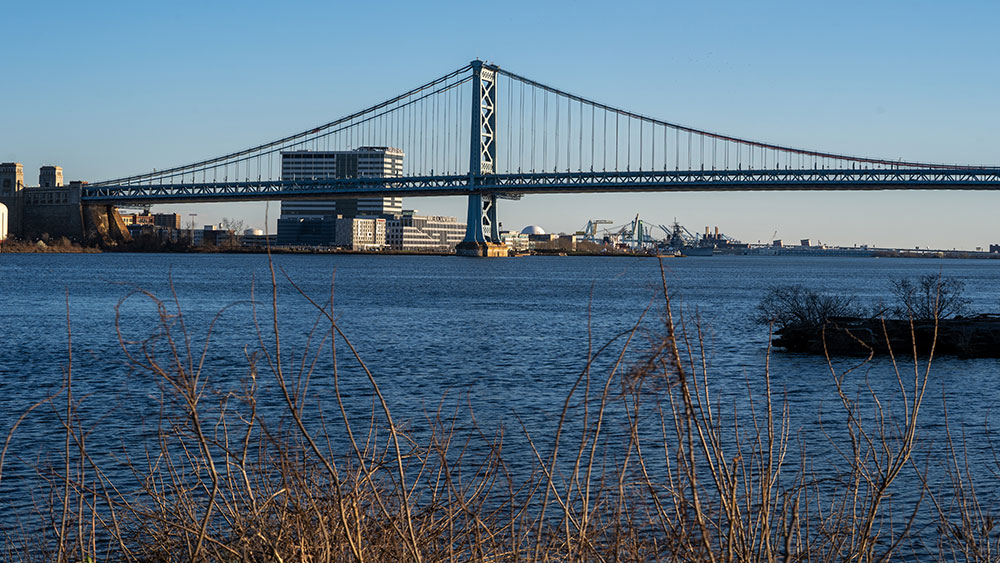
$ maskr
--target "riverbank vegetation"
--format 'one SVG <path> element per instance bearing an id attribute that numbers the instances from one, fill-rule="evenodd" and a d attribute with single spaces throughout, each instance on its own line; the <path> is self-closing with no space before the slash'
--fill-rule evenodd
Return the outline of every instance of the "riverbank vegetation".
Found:
<path id="1" fill-rule="evenodd" d="M 314 306 L 317 326 L 306 347 L 293 353 L 281 345 L 280 310 L 273 269 L 271 294 L 252 304 L 259 345 L 246 351 L 245 377 L 240 388 L 220 388 L 210 367 L 212 327 L 187 327 L 180 302 L 137 290 L 121 302 L 116 319 L 122 351 L 135 374 L 162 388 L 159 418 L 151 422 L 143 451 L 95 452 L 90 445 L 101 429 L 83 424 L 87 392 L 74 384 L 71 352 L 62 388 L 24 415 L 50 408 L 61 423 L 62 449 L 39 461 L 37 472 L 45 486 L 38 529 L 5 529 L 6 559 L 13 561 L 796 561 L 882 561 L 904 556 L 924 560 L 992 560 L 1000 548 L 995 509 L 978 501 L 959 435 L 938 449 L 946 480 L 930 479 L 927 460 L 914 458 L 932 361 L 880 364 L 881 376 L 892 380 L 888 397 L 854 376 L 865 364 L 842 369 L 829 362 L 824 384 L 836 389 L 837 408 L 811 436 L 825 436 L 831 460 L 813 459 L 792 421 L 793 400 L 772 386 L 769 370 L 748 378 L 740 400 L 720 400 L 699 324 L 673 305 L 663 276 L 662 301 L 610 341 L 593 347 L 545 432 L 495 426 L 458 406 L 442 406 L 418 420 L 403 420 L 389 408 L 377 374 L 370 371 L 338 323 L 330 296 L 299 295 Z M 364 422 L 348 414 L 358 397 L 341 394 L 340 380 L 349 372 L 367 382 L 372 407 Z M 140 335 L 125 329 L 124 304 L 137 298 L 155 306 L 156 313 Z M 801 296 L 809 319 L 851 304 Z M 321 376 L 333 384 L 326 411 L 315 390 Z M 330 371 L 317 372 L 317 355 L 329 358 Z"/>
<path id="2" fill-rule="evenodd" d="M 101 251 L 98 248 L 88 247 L 72 241 L 65 237 L 61 237 L 57 239 L 53 239 L 33 241 L 24 241 L 12 238 L 0 240 L 0 253 L 96 253 Z"/>
<path id="3" fill-rule="evenodd" d="M 931 354 L 967 357 L 1000 357 L 1000 315 L 987 313 L 973 314 L 969 307 L 970 301 L 963 296 L 964 284 L 959 279 L 929 274 L 913 279 L 903 278 L 890 281 L 888 294 L 892 297 L 888 303 L 882 300 L 864 307 L 852 296 L 825 295 L 799 285 L 772 287 L 758 305 L 757 322 L 775 329 L 774 345 L 792 352 L 845 356 L 890 355 L 901 350 L 913 350 L 921 356 Z"/>

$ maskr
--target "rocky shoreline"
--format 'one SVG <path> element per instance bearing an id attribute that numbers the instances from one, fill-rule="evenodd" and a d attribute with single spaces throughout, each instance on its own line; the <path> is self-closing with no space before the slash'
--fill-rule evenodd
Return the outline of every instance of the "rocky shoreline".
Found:
<path id="1" fill-rule="evenodd" d="M 774 346 L 793 352 L 839 356 L 860 356 L 893 354 L 900 355 L 912 355 L 915 348 L 918 355 L 926 356 L 933 350 L 934 354 L 963 357 L 1000 357 L 1000 314 L 983 314 L 977 316 L 942 319 L 913 320 L 846 317 L 832 317 L 824 324 L 795 324 L 782 327 L 775 333 Z"/>

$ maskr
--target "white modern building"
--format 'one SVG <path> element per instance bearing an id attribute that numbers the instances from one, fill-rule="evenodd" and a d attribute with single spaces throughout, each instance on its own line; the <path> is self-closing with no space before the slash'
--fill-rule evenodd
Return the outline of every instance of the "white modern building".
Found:
<path id="1" fill-rule="evenodd" d="M 529 234 L 523 232 L 511 231 L 502 231 L 500 234 L 502 242 L 506 244 L 511 249 L 516 252 L 521 252 L 531 250 L 534 246 Z"/>
<path id="2" fill-rule="evenodd" d="M 406 210 L 399 216 L 387 222 L 387 245 L 394 250 L 421 251 L 453 251 L 458 243 L 463 240 L 467 224 L 458 222 L 457 218 L 448 216 L 419 216 L 412 210 Z"/>
<path id="3" fill-rule="evenodd" d="M 6 206 L 2 203 L 0 203 L 0 242 L 6 239 L 8 232 L 8 211 Z"/>
<path id="4" fill-rule="evenodd" d="M 336 229 L 335 242 L 337 246 L 348 248 L 352 250 L 377 250 L 386 246 L 386 218 L 361 218 L 355 217 L 349 218 L 337 217 L 336 222 Z"/>
<path id="5" fill-rule="evenodd" d="M 314 151 L 304 150 L 281 152 L 281 180 L 287 181 L 332 178 L 398 177 L 402 175 L 404 154 L 402 150 L 390 147 L 362 147 L 349 151 Z M 402 197 L 382 197 L 384 198 L 338 199 L 311 201 L 282 201 L 281 216 L 288 219 L 303 218 L 333 217 L 340 215 L 346 218 L 362 216 L 391 216 L 402 214 Z"/>

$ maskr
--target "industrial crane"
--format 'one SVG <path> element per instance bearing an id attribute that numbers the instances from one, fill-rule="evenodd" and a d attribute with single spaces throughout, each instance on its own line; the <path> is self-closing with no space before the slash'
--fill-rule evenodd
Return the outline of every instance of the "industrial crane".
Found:
<path id="1" fill-rule="evenodd" d="M 582 232 L 584 240 L 591 242 L 598 242 L 597 237 L 597 232 L 600 225 L 605 224 L 609 225 L 613 223 L 612 221 L 603 219 L 590 219 Z"/>
<path id="2" fill-rule="evenodd" d="M 641 220 L 638 213 L 631 222 L 622 226 L 619 230 L 613 233 L 617 239 L 617 242 L 633 246 L 645 246 L 656 242 L 650 234 L 650 225 Z"/>

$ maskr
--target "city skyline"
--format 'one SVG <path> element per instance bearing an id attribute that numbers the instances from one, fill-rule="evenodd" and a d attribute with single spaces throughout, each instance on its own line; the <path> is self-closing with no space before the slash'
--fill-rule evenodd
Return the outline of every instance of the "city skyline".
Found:
<path id="1" fill-rule="evenodd" d="M 338 16 L 378 16 L 387 40 L 363 43 L 358 30 L 347 29 L 329 45 L 318 40 L 319 23 L 259 10 L 265 4 L 249 4 L 243 12 L 228 15 L 236 28 L 277 36 L 283 48 L 271 51 L 212 23 L 224 20 L 221 8 L 189 5 L 186 19 L 160 6 L 116 11 L 114 2 L 90 10 L 67 3 L 50 22 L 50 41 L 33 42 L 27 31 L 42 13 L 26 5 L 14 5 L 13 73 L 34 89 L 5 89 L 1 99 L 10 112 L 0 143 L 0 160 L 22 162 L 29 171 L 47 164 L 62 165 L 67 180 L 98 180 L 186 163 L 307 128 L 398 93 L 478 56 L 535 79 L 651 116 L 719 132 L 771 142 L 872 157 L 966 164 L 999 164 L 1000 118 L 991 97 L 999 81 L 988 72 L 995 50 L 988 27 L 999 9 L 986 3 L 966 3 L 957 8 L 916 3 L 880 5 L 844 4 L 835 12 L 789 4 L 752 8 L 736 4 L 714 4 L 710 7 L 643 3 L 622 4 L 618 13 L 645 17 L 599 18 L 598 4 L 531 7 L 516 2 L 499 18 L 506 37 L 471 38 L 455 30 L 476 15 L 453 4 L 432 21 L 402 3 L 365 11 L 344 6 Z M 974 249 L 1000 240 L 991 215 L 1000 198 L 995 192 L 717 193 L 528 196 L 499 206 L 500 222 L 511 231 L 536 223 L 551 232 L 580 230 L 588 219 L 610 219 L 621 225 L 637 213 L 655 224 L 677 220 L 697 232 L 708 224 L 747 242 L 809 238 L 833 244 Z M 215 223 L 224 216 L 245 218 L 249 226 L 263 227 L 263 204 L 156 205 L 154 212 L 198 213 L 199 223 Z M 408 198 L 404 205 L 427 213 L 464 216 L 465 198 Z M 331 7 L 297 3 L 298 10 L 330 15 Z M 270 204 L 268 230 L 273 233 L 280 206 Z M 104 37 L 114 30 L 120 43 L 137 43 L 127 51 Z M 439 34 L 413 30 L 415 20 L 430 24 Z M 363 57 L 324 56 L 354 47 Z M 558 30 L 540 23 L 547 18 L 566 22 Z M 164 37 L 163 43 L 139 41 L 139 34 Z M 384 72 L 377 61 L 392 60 L 392 72 Z M 70 32 L 76 27 L 87 30 L 82 38 Z"/>

